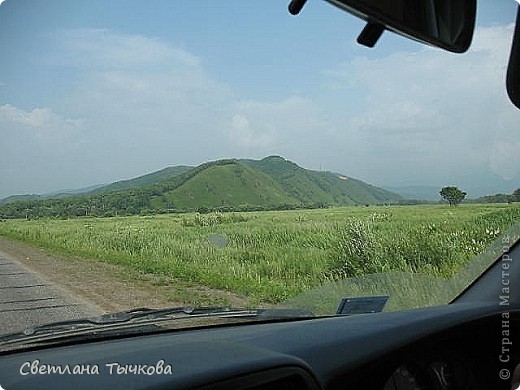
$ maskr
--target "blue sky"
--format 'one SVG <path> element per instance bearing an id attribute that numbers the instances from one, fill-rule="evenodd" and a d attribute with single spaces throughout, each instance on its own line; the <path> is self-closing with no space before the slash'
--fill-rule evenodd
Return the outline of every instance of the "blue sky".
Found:
<path id="1" fill-rule="evenodd" d="M 364 23 L 320 0 L 310 0 L 299 17 L 288 15 L 286 1 L 137 1 L 7 0 L 0 5 L 0 150 L 0 197 L 21 193 L 42 193 L 130 178 L 171 165 L 197 164 L 220 158 L 259 158 L 277 153 L 307 168 L 335 171 L 379 185 L 457 185 L 475 196 L 491 192 L 509 192 L 520 186 L 520 112 L 507 101 L 504 80 L 516 7 L 514 0 L 479 1 L 478 25 L 471 51 L 462 55 L 450 54 L 386 33 L 373 50 L 354 43 Z"/>

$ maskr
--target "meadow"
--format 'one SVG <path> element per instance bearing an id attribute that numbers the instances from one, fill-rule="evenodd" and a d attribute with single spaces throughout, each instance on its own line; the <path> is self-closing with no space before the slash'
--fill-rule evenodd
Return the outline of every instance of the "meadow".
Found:
<path id="1" fill-rule="evenodd" d="M 88 261 L 95 259 L 121 265 L 134 272 L 167 276 L 247 296 L 254 302 L 277 303 L 322 285 L 370 274 L 385 272 L 403 272 L 427 275 L 445 279 L 453 275 L 520 219 L 520 204 L 475 205 L 469 204 L 452 207 L 444 205 L 349 207 L 311 210 L 271 211 L 239 213 L 179 214 L 101 218 L 6 220 L 0 222 L 0 235 L 35 245 L 58 254 L 78 256 Z"/>

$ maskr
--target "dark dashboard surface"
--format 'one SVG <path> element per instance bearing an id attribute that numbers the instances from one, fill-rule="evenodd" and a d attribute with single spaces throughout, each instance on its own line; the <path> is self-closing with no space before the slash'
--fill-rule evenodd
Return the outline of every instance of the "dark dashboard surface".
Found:
<path id="1" fill-rule="evenodd" d="M 106 388 L 143 389 L 232 388 L 265 389 L 309 389 L 316 388 L 339 389 L 508 389 L 508 381 L 498 378 L 502 368 L 511 370 L 520 358 L 504 340 L 504 320 L 500 305 L 458 304 L 393 313 L 383 313 L 282 322 L 175 331 L 168 333 L 44 349 L 0 356 L 0 384 L 5 389 L 77 389 Z M 519 328 L 518 312 L 508 312 L 507 325 L 510 329 Z"/>

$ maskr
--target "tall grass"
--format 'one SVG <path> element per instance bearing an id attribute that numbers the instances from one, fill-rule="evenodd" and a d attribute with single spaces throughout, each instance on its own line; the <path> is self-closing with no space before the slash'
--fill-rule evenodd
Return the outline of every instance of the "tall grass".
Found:
<path id="1" fill-rule="evenodd" d="M 391 271 L 422 273 L 444 278 L 451 276 L 510 226 L 520 219 L 520 205 L 463 205 L 451 208 L 447 206 L 359 207 L 296 211 L 258 212 L 247 213 L 177 214 L 146 217 L 101 218 L 81 218 L 66 220 L 24 220 L 0 222 L 0 235 L 34 244 L 56 252 L 119 264 L 140 272 L 169 276 L 246 295 L 259 302 L 279 302 L 326 283 L 367 274 Z"/>

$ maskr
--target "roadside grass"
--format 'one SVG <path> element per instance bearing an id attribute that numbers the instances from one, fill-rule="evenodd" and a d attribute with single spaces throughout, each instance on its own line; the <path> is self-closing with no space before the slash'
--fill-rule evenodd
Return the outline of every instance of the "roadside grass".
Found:
<path id="1" fill-rule="evenodd" d="M 175 280 L 186 284 L 176 293 L 185 299 L 190 293 L 188 286 L 194 284 L 208 287 L 208 294 L 200 293 L 200 303 L 214 303 L 210 289 L 218 289 L 245 295 L 253 304 L 281 302 L 323 285 L 336 285 L 347 279 L 354 280 L 364 275 L 385 272 L 424 274 L 434 278 L 446 279 L 452 276 L 511 226 L 520 219 L 520 204 L 472 205 L 453 207 L 445 205 L 349 207 L 313 210 L 271 211 L 240 213 L 180 214 L 103 218 L 9 220 L 0 222 L 0 235 L 32 244 L 57 253 L 118 264 L 135 273 L 157 275 L 156 283 L 167 284 Z"/>
<path id="2" fill-rule="evenodd" d="M 112 272 L 112 275 L 127 282 L 129 286 L 137 286 L 159 293 L 169 301 L 188 306 L 221 306 L 225 307 L 232 306 L 249 306 L 248 300 L 224 291 L 209 288 L 195 283 L 164 275 L 150 274 L 145 274 L 129 267 L 124 267 Z"/>

